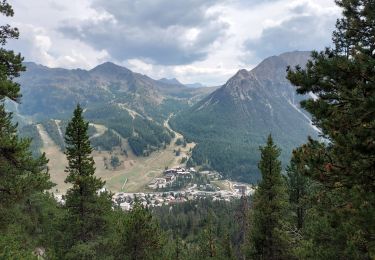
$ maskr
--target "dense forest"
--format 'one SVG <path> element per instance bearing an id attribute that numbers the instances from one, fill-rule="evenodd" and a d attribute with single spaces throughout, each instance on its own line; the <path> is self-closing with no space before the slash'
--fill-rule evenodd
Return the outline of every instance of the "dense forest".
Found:
<path id="1" fill-rule="evenodd" d="M 110 193 L 102 189 L 105 183 L 95 176 L 95 168 L 89 136 L 89 123 L 84 119 L 94 115 L 85 114 L 78 104 L 71 118 L 67 123 L 64 138 L 65 153 L 68 161 L 66 182 L 72 185 L 64 196 L 62 203 L 58 203 L 49 191 L 54 185 L 50 180 L 45 155 L 33 156 L 30 144 L 31 140 L 22 138 L 12 120 L 12 114 L 6 111 L 4 104 L 6 99 L 21 102 L 20 85 L 13 80 L 25 69 L 22 56 L 4 48 L 8 40 L 19 38 L 18 30 L 8 25 L 0 27 L 0 130 L 0 259 L 237 259 L 375 259 L 375 108 L 375 2 L 368 0 L 336 0 L 337 4 L 343 9 L 343 17 L 337 23 L 333 38 L 333 47 L 321 52 L 314 52 L 306 68 L 288 68 L 288 78 L 300 94 L 314 93 L 318 99 L 309 99 L 301 104 L 312 116 L 314 122 L 321 130 L 326 142 L 321 142 L 311 139 L 293 151 L 286 175 L 282 175 L 281 152 L 270 134 L 259 150 L 258 168 L 261 174 L 260 182 L 253 196 L 230 202 L 215 202 L 208 200 L 191 201 L 186 203 L 148 209 L 135 202 L 131 210 L 125 212 L 112 202 Z M 158 127 L 140 119 L 139 124 L 146 133 L 138 132 L 140 138 L 155 138 L 155 145 L 167 141 L 167 134 L 159 131 Z M 15 15 L 11 6 L 6 0 L 0 2 L 0 12 L 7 17 Z M 38 139 L 35 128 L 23 129 L 31 133 Z"/>

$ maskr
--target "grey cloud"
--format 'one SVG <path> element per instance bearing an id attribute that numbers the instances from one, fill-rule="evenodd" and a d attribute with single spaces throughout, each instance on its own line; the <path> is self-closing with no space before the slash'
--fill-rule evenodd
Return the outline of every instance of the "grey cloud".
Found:
<path id="1" fill-rule="evenodd" d="M 123 23 L 127 23 L 132 25 L 147 24 L 159 27 L 164 28 L 177 24 L 181 26 L 195 26 L 206 23 L 207 19 L 205 16 L 205 11 L 210 7 L 216 3 L 221 2 L 222 1 L 206 0 L 205 1 L 199 0 L 174 1 L 166 0 L 148 0 L 144 1 L 124 0 L 95 0 L 92 5 L 92 8 L 104 10 L 114 16 L 116 20 Z"/>
<path id="2" fill-rule="evenodd" d="M 284 1 L 282 0 L 228 0 L 227 2 L 234 4 L 240 7 L 249 8 L 260 5 L 268 4 L 280 1 Z"/>
<path id="3" fill-rule="evenodd" d="M 91 6 L 97 10 L 111 15 L 113 19 L 105 19 L 94 21 L 87 21 L 62 27 L 60 31 L 70 37 L 79 39 L 99 50 L 105 49 L 114 58 L 120 60 L 139 58 L 155 63 L 165 65 L 187 64 L 205 58 L 212 43 L 225 36 L 228 25 L 219 20 L 219 14 L 207 14 L 206 10 L 219 1 L 210 0 L 206 1 L 196 0 L 175 1 L 161 0 L 136 1 L 132 0 L 95 0 Z M 185 36 L 193 28 L 200 29 L 194 41 L 187 40 Z"/>
<path id="4" fill-rule="evenodd" d="M 300 5 L 293 8 L 291 11 L 293 15 L 292 17 L 284 21 L 279 25 L 267 28 L 261 34 L 260 38 L 247 40 L 243 46 L 260 60 L 272 55 L 276 55 L 287 51 L 302 50 L 321 50 L 331 44 L 331 37 L 337 17 L 333 16 L 320 15 L 309 12 L 308 7 L 304 5 Z"/>

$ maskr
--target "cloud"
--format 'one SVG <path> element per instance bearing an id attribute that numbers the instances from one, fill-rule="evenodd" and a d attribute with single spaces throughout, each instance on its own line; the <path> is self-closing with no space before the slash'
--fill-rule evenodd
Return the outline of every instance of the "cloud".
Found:
<path id="1" fill-rule="evenodd" d="M 268 27 L 264 28 L 259 38 L 249 39 L 244 43 L 244 47 L 253 59 L 263 59 L 271 55 L 279 54 L 284 52 L 296 50 L 320 50 L 331 44 L 331 35 L 335 25 L 335 22 L 338 16 L 338 9 L 335 7 L 325 7 L 315 4 L 311 1 L 306 0 L 304 1 L 297 1 L 289 6 L 288 10 L 289 16 L 280 21 L 271 23 Z"/>
<path id="2" fill-rule="evenodd" d="M 63 34 L 72 38 L 79 39 L 98 50 L 107 50 L 109 54 L 119 60 L 136 59 L 141 59 L 151 63 L 167 65 L 173 65 L 188 64 L 192 62 L 202 60 L 206 58 L 212 45 L 221 38 L 225 37 L 228 25 L 220 19 L 220 12 L 210 12 L 210 8 L 220 1 L 207 0 L 209 1 L 193 0 L 178 1 L 158 0 L 137 1 L 131 0 L 95 0 L 91 6 L 102 16 L 82 21 L 75 21 L 59 29 Z"/>
<path id="3" fill-rule="evenodd" d="M 111 61 L 128 67 L 136 72 L 144 73 L 154 78 L 175 77 L 186 83 L 198 81 L 207 85 L 221 85 L 240 68 L 252 69 L 262 58 L 286 51 L 313 49 L 320 49 L 329 44 L 335 20 L 338 14 L 333 0 L 113 0 L 67 0 L 63 1 L 49 0 L 17 1 L 12 2 L 15 12 L 15 17 L 0 17 L 0 24 L 9 23 L 20 28 L 20 39 L 9 43 L 7 47 L 21 52 L 27 61 L 32 61 L 52 67 L 79 68 L 90 69 L 105 61 Z"/>
<path id="4" fill-rule="evenodd" d="M 15 24 L 19 29 L 21 33 L 19 40 L 10 40 L 9 45 L 14 50 L 21 53 L 26 59 L 26 61 L 32 61 L 51 67 L 78 68 L 76 67 L 87 68 L 91 68 L 93 63 L 102 62 L 108 59 L 109 55 L 104 51 L 98 52 L 91 49 L 84 44 L 78 41 L 61 38 L 42 27 L 35 26 L 30 24 Z M 72 48 L 73 45 L 76 48 Z"/>

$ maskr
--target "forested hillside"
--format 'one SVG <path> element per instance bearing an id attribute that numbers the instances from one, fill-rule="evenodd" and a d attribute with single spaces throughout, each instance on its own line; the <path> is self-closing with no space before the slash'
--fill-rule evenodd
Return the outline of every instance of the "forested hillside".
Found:
<path id="1" fill-rule="evenodd" d="M 300 108 L 299 101 L 309 97 L 305 96 L 298 96 L 286 78 L 286 70 L 289 65 L 293 66 L 298 65 L 305 66 L 310 56 L 310 52 L 293 52 L 267 58 L 251 71 L 241 70 L 235 75 L 223 86 L 196 104 L 191 108 L 180 113 L 170 121 L 172 126 L 185 135 L 187 139 L 198 143 L 193 152 L 193 156 L 190 160 L 190 165 L 206 164 L 234 179 L 256 183 L 260 177 L 256 162 L 259 161 L 258 147 L 265 142 L 265 136 L 271 133 L 282 148 L 282 160 L 285 166 L 290 158 L 290 153 L 294 147 L 306 141 L 308 136 L 317 137 L 318 133 L 317 129 L 313 127 L 306 112 Z"/>
<path id="2" fill-rule="evenodd" d="M 208 94 L 213 89 L 209 88 L 192 89 L 180 84 L 170 83 L 154 80 L 144 75 L 132 72 L 126 68 L 107 62 L 96 67 L 89 71 L 78 69 L 73 70 L 49 68 L 35 63 L 26 62 L 26 71 L 21 73 L 17 81 L 24 86 L 22 93 L 25 101 L 20 104 L 7 102 L 7 108 L 15 113 L 14 120 L 24 125 L 29 125 L 41 123 L 48 134 L 59 147 L 64 150 L 63 136 L 65 132 L 66 122 L 75 104 L 80 103 L 85 109 L 85 116 L 93 123 L 97 123 L 115 131 L 122 138 L 128 140 L 129 144 L 135 155 L 140 156 L 146 156 L 158 149 L 165 147 L 171 141 L 171 132 L 163 126 L 164 122 L 171 114 L 187 108 L 198 99 Z M 108 134 L 104 136 L 99 136 L 94 139 L 95 148 L 99 148 L 100 139 L 108 139 L 105 150 L 111 150 L 109 144 L 116 144 L 116 137 L 110 138 Z M 40 144 L 33 144 L 36 154 L 41 149 Z"/>
<path id="3" fill-rule="evenodd" d="M 204 198 L 188 201 L 179 200 L 179 194 L 175 193 L 170 204 L 147 208 L 135 197 L 127 211 L 122 210 L 112 193 L 104 189 L 105 181 L 97 175 L 91 140 L 96 134 L 85 117 L 100 121 L 111 114 L 111 109 L 92 111 L 74 103 L 74 111 L 68 115 L 65 124 L 55 120 L 21 128 L 13 122 L 13 113 L 6 111 L 5 100 L 19 102 L 27 97 L 21 97 L 21 85 L 14 81 L 25 69 L 22 56 L 6 48 L 8 41 L 19 37 L 18 29 L 8 25 L 0 26 L 0 157 L 0 259 L 153 259 L 185 259 L 189 260 L 214 259 L 288 260 L 293 259 L 338 259 L 375 260 L 375 127 L 375 2 L 370 0 L 336 0 L 337 5 L 344 10 L 333 34 L 333 47 L 320 52 L 314 51 L 305 67 L 287 68 L 287 78 L 299 93 L 308 99 L 301 101 L 301 107 L 310 113 L 312 120 L 326 140 L 322 141 L 309 138 L 304 144 L 294 147 L 284 175 L 282 164 L 282 152 L 278 143 L 282 135 L 300 133 L 294 121 L 278 121 L 280 115 L 295 110 L 294 119 L 299 115 L 306 134 L 315 131 L 306 117 L 292 104 L 288 107 L 281 106 L 279 102 L 291 100 L 292 92 L 279 92 L 279 81 L 268 81 L 269 85 L 263 84 L 274 70 L 262 79 L 260 66 L 251 72 L 241 71 L 219 90 L 192 108 L 198 115 L 205 115 L 201 110 L 218 111 L 229 117 L 224 119 L 215 113 L 219 123 L 229 122 L 234 130 L 241 121 L 248 120 L 249 133 L 255 135 L 252 121 L 268 127 L 269 132 L 255 152 L 259 159 L 256 163 L 261 177 L 253 195 L 230 201 L 218 197 L 215 201 Z M 69 186 L 64 196 L 57 196 L 52 191 L 54 186 L 49 175 L 48 160 L 44 154 L 31 154 L 32 145 L 39 146 L 41 135 L 37 129 L 47 128 L 55 140 L 61 137 L 60 124 L 67 125 L 63 134 L 63 147 L 67 163 L 65 181 Z M 134 129 L 129 138 L 155 138 L 147 141 L 166 141 L 165 129 L 134 109 L 129 108 L 128 113 L 118 120 L 134 120 Z M 13 7 L 5 0 L 0 2 L 0 14 L 9 19 L 14 15 Z M 191 138 L 199 138 L 193 123 L 184 125 Z M 238 166 L 249 167 L 250 156 L 236 162 Z M 286 124 L 292 125 L 278 135 L 272 131 Z M 205 128 L 216 130 L 214 121 L 205 122 Z M 209 139 L 212 132 L 203 132 L 203 136 L 213 143 L 221 140 Z M 229 114 L 220 106 L 220 102 L 227 102 L 229 112 L 237 114 Z M 259 113 L 259 118 L 246 117 L 250 112 Z M 113 128 L 118 127 L 114 118 L 109 118 Z M 111 130 L 104 136 L 113 137 L 116 130 Z M 253 171 L 245 170 L 250 179 L 254 177 Z M 36 140 L 24 139 L 22 135 L 30 135 Z M 273 117 L 275 124 L 269 125 L 268 117 Z M 265 63 L 278 64 L 273 58 Z M 202 154 L 206 164 L 212 163 Z M 181 117 L 177 117 L 175 122 L 176 127 Z M 285 61 L 283 55 L 275 58 Z M 247 146 L 253 149 L 249 139 Z M 261 107 L 255 110 L 254 103 Z M 231 134 L 242 134 L 242 130 Z"/>

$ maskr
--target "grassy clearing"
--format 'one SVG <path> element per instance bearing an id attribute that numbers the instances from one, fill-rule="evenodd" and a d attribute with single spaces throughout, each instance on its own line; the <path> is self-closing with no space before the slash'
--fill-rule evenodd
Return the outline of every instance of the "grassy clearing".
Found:
<path id="1" fill-rule="evenodd" d="M 55 144 L 41 124 L 37 124 L 37 128 L 41 137 L 43 144 L 42 152 L 45 152 L 47 159 L 49 159 L 48 165 L 51 178 L 52 182 L 56 184 L 56 185 L 53 189 L 54 192 L 59 193 L 65 192 L 70 186 L 64 182 L 67 175 L 64 170 L 67 164 L 67 161 L 65 156 L 61 151 L 58 145 Z"/>

